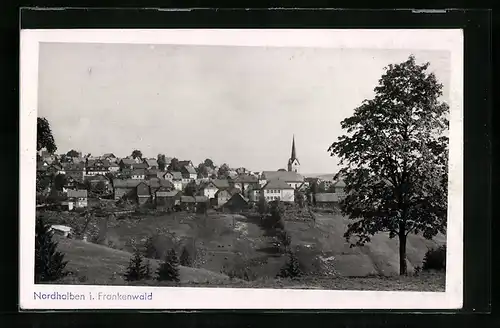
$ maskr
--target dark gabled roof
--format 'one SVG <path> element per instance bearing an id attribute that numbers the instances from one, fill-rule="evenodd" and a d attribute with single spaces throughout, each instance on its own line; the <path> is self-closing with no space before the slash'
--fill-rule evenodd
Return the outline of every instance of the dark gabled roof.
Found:
<path id="1" fill-rule="evenodd" d="M 156 159 L 144 159 L 144 163 L 148 165 L 148 167 L 157 166 L 158 166 L 158 163 Z"/>
<path id="2" fill-rule="evenodd" d="M 181 202 L 186 203 L 197 203 L 208 202 L 208 198 L 205 196 L 181 196 Z"/>
<path id="3" fill-rule="evenodd" d="M 144 169 L 133 169 L 131 173 L 133 175 L 144 175 L 146 174 L 146 170 Z"/>
<path id="4" fill-rule="evenodd" d="M 191 163 L 193 163 L 189 160 L 181 160 L 183 161 L 178 161 L 179 166 L 190 166 Z"/>
<path id="5" fill-rule="evenodd" d="M 210 181 L 218 188 L 221 189 L 226 189 L 230 187 L 229 181 L 226 179 L 214 179 Z"/>
<path id="6" fill-rule="evenodd" d="M 339 180 L 335 182 L 334 181 L 333 186 L 336 187 L 342 188 L 346 187 L 346 185 L 344 181 L 343 180 Z"/>
<path id="7" fill-rule="evenodd" d="M 157 197 L 174 197 L 176 196 L 181 192 L 177 190 L 167 191 L 162 188 L 160 188 L 156 193 Z"/>
<path id="8" fill-rule="evenodd" d="M 101 174 L 97 174 L 97 175 L 86 176 L 85 179 L 85 180 L 92 181 L 109 181 L 109 179 L 105 176 Z"/>
<path id="9" fill-rule="evenodd" d="M 86 198 L 88 194 L 87 190 L 83 189 L 81 190 L 68 190 L 67 193 L 67 197 L 72 198 Z"/>
<path id="10" fill-rule="evenodd" d="M 106 159 L 89 159 L 86 164 L 87 168 L 92 167 L 99 166 L 108 167 L 112 164 Z"/>
<path id="11" fill-rule="evenodd" d="M 124 158 L 119 161 L 124 163 L 123 164 L 127 165 L 131 165 L 136 164 L 135 160 L 127 158 Z"/>
<path id="12" fill-rule="evenodd" d="M 133 169 L 147 169 L 148 165 L 145 163 L 136 163 L 132 164 Z"/>
<path id="13" fill-rule="evenodd" d="M 337 202 L 339 201 L 338 194 L 334 193 L 316 193 L 315 195 L 315 199 L 317 203 L 322 203 Z"/>
<path id="14" fill-rule="evenodd" d="M 152 175 L 157 176 L 157 175 L 159 171 L 160 170 L 154 169 L 147 169 L 146 172 L 148 175 Z"/>
<path id="15" fill-rule="evenodd" d="M 228 201 L 229 203 L 232 199 L 236 198 L 240 198 L 247 203 L 249 202 L 249 199 L 245 197 L 240 193 L 234 193 L 231 197 L 229 201 Z"/>
<path id="16" fill-rule="evenodd" d="M 295 189 L 289 185 L 288 184 L 288 183 L 283 180 L 279 179 L 274 179 L 276 180 L 271 180 L 266 183 L 266 185 L 264 185 L 262 189 L 266 190 L 271 189 L 277 189 L 281 190 L 288 189 Z"/>
<path id="17" fill-rule="evenodd" d="M 258 183 L 258 178 L 257 178 L 254 176 L 247 174 L 240 174 L 234 179 L 232 180 L 236 183 Z"/>
<path id="18" fill-rule="evenodd" d="M 181 172 L 175 171 L 171 172 L 168 172 L 164 174 L 170 173 L 173 177 L 173 180 L 182 180 L 182 176 Z"/>
<path id="19" fill-rule="evenodd" d="M 189 174 L 197 174 L 196 170 L 193 167 L 185 165 L 185 166 L 182 167 L 183 170 Z"/>
<path id="20" fill-rule="evenodd" d="M 115 179 L 114 178 L 113 183 L 114 188 L 134 188 L 142 182 L 144 182 L 143 180 L 127 179 Z"/>
<path id="21" fill-rule="evenodd" d="M 174 189 L 174 185 L 169 181 L 161 178 L 153 178 L 147 181 L 152 188 L 158 188 L 162 187 Z"/>
<path id="22" fill-rule="evenodd" d="M 304 181 L 304 177 L 299 174 L 295 172 L 283 171 L 264 171 L 262 175 L 265 180 L 274 180 L 279 179 L 283 180 L 287 182 L 302 182 Z"/>

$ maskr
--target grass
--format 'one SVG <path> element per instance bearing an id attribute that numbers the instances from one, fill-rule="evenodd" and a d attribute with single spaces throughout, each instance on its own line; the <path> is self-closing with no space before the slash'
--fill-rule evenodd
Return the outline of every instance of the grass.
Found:
<path id="1" fill-rule="evenodd" d="M 168 215 L 147 215 L 121 220 L 95 221 L 89 225 L 89 231 L 104 231 L 104 244 L 113 247 L 122 257 L 118 264 L 112 259 L 103 258 L 99 255 L 92 256 L 86 251 L 77 256 L 70 255 L 78 267 L 79 271 L 90 280 L 103 278 L 105 280 L 115 272 L 123 271 L 133 250 L 131 239 L 140 244 L 148 237 L 158 233 L 165 236 L 165 231 L 169 232 L 160 245 L 164 250 L 179 245 L 187 245 L 193 247 L 200 257 L 199 267 L 215 274 L 227 272 L 236 267 L 249 268 L 257 279 L 253 284 L 275 283 L 274 278 L 287 259 L 272 247 L 273 238 L 267 235 L 259 225 L 259 219 L 235 215 L 213 214 L 208 216 L 183 213 L 176 213 Z M 412 277 L 407 281 L 397 275 L 399 268 L 398 239 L 388 239 L 387 234 L 381 233 L 372 238 L 372 242 L 362 247 L 350 248 L 343 236 L 349 222 L 339 214 L 316 213 L 316 222 L 286 221 L 286 229 L 292 237 L 292 246 L 309 273 L 316 276 L 315 280 L 304 280 L 304 284 L 323 286 L 325 283 L 330 289 L 352 283 L 354 287 L 366 289 L 372 284 L 383 289 L 386 283 L 397 289 L 406 284 L 423 288 L 429 284 L 433 290 L 438 285 L 444 288 L 444 275 Z M 432 240 L 427 240 L 420 236 L 409 235 L 407 245 L 407 258 L 408 272 L 413 272 L 414 267 L 421 266 L 424 255 L 428 249 L 445 243 L 445 236 L 438 235 Z M 199 279 L 184 278 L 184 283 L 196 284 L 203 283 L 204 276 Z M 64 222 L 70 226 L 80 224 L 81 218 L 75 218 Z M 320 273 L 333 272 L 335 279 L 320 277 Z M 380 278 L 375 279 L 366 276 L 386 276 L 388 280 Z M 223 280 L 222 285 L 231 285 L 235 282 Z M 99 265 L 110 268 L 100 270 Z"/>

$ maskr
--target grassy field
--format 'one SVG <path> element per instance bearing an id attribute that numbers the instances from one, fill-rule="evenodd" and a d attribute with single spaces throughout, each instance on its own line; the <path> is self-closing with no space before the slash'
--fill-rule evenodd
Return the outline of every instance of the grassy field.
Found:
<path id="1" fill-rule="evenodd" d="M 180 267 L 180 283 L 175 285 L 187 287 L 216 287 L 239 288 L 276 288 L 350 290 L 394 290 L 421 291 L 444 291 L 444 273 L 427 273 L 416 276 L 408 276 L 404 277 L 396 276 L 344 277 L 329 277 L 331 278 L 307 276 L 295 280 L 267 278 L 260 278 L 253 281 L 245 281 L 238 279 L 230 279 L 228 276 L 204 269 Z M 104 246 L 72 239 L 56 238 L 59 243 L 58 249 L 66 254 L 65 259 L 69 261 L 67 269 L 72 273 L 67 277 L 55 283 L 62 284 L 118 285 L 133 285 L 164 286 L 173 285 L 170 283 L 160 283 L 156 281 L 144 281 L 132 283 L 128 283 L 124 280 L 123 276 L 132 254 L 124 251 L 117 250 Z M 150 263 L 153 270 L 157 268 L 159 263 L 155 260 L 151 260 Z"/>
<path id="2" fill-rule="evenodd" d="M 268 231 L 261 227 L 259 218 L 215 213 L 208 215 L 196 215 L 182 212 L 173 214 L 147 215 L 134 216 L 126 219 L 107 218 L 94 218 L 85 230 L 90 239 L 103 245 L 84 244 L 66 245 L 67 241 L 62 241 L 61 246 L 69 256 L 80 275 L 81 283 L 97 283 L 107 281 L 113 276 L 117 283 L 122 283 L 117 275 L 124 270 L 134 246 L 142 247 L 148 237 L 154 236 L 155 248 L 162 252 L 174 247 L 179 251 L 181 246 L 186 246 L 196 261 L 195 266 L 207 275 L 214 274 L 210 279 L 226 279 L 230 271 L 245 269 L 250 273 L 250 280 L 265 285 L 266 281 L 273 281 L 287 258 L 273 247 L 273 238 Z M 391 286 L 399 270 L 398 239 L 388 239 L 387 234 L 377 234 L 367 246 L 350 248 L 343 237 L 349 220 L 335 214 L 316 213 L 316 221 L 286 221 L 286 229 L 292 238 L 292 245 L 305 271 L 316 279 L 314 283 L 321 285 L 335 277 L 339 279 L 346 277 L 366 277 L 356 282 L 363 288 L 373 282 L 366 276 L 384 276 L 391 277 Z M 408 272 L 413 272 L 414 267 L 421 266 L 424 255 L 428 248 L 440 245 L 445 242 L 445 237 L 440 235 L 432 240 L 427 240 L 420 236 L 409 235 L 407 245 L 407 256 Z M 68 213 L 47 212 L 50 223 L 64 224 L 81 229 L 86 218 Z M 110 249 L 117 253 L 116 257 L 101 257 L 98 252 Z M 204 283 L 190 278 L 182 280 L 186 283 Z M 444 279 L 432 279 L 432 281 L 444 286 Z M 97 247 L 94 254 L 86 247 Z M 151 255 L 153 266 L 158 264 Z M 317 277 L 329 278 L 324 281 Z M 377 282 L 385 281 L 377 278 Z M 426 280 L 419 277 L 418 281 Z"/>

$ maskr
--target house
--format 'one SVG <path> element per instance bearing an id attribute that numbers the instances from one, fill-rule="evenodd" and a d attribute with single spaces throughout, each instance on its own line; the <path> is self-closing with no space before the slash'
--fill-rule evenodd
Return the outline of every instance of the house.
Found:
<path id="1" fill-rule="evenodd" d="M 236 194 L 232 195 L 222 207 L 224 211 L 228 211 L 233 213 L 240 212 L 246 210 L 250 208 L 249 201 L 249 200 L 240 193 L 234 193 Z"/>
<path id="2" fill-rule="evenodd" d="M 278 179 L 283 181 L 290 185 L 294 189 L 304 183 L 304 177 L 296 172 L 290 171 L 264 171 L 261 176 L 259 183 L 264 184 L 271 180 L 276 180 Z"/>
<path id="3" fill-rule="evenodd" d="M 254 202 L 258 202 L 261 196 L 262 191 L 260 188 L 257 188 L 249 190 L 248 195 L 248 197 L 249 201 Z"/>
<path id="4" fill-rule="evenodd" d="M 182 179 L 183 183 L 188 183 L 197 179 L 197 173 L 193 166 L 186 165 L 181 168 Z"/>
<path id="5" fill-rule="evenodd" d="M 114 195 L 114 199 L 117 200 L 124 198 L 135 198 L 136 187 L 140 184 L 139 183 L 143 182 L 145 181 L 130 179 L 114 179 L 113 181 Z"/>
<path id="6" fill-rule="evenodd" d="M 201 205 L 202 204 L 208 207 L 208 198 L 204 196 L 181 196 L 180 203 L 181 206 L 183 210 L 195 212 Z"/>
<path id="7" fill-rule="evenodd" d="M 79 190 L 68 190 L 67 193 L 68 200 L 74 202 L 75 206 L 75 208 L 83 208 L 87 207 L 88 203 L 87 201 L 88 197 L 88 193 L 86 189 L 83 189 Z"/>
<path id="8" fill-rule="evenodd" d="M 111 163 L 115 163 L 115 165 L 118 159 L 113 153 L 106 153 L 101 156 L 101 159 L 104 159 L 110 162 Z"/>
<path id="9" fill-rule="evenodd" d="M 133 169 L 131 173 L 131 179 L 138 180 L 144 180 L 146 176 L 146 172 L 145 169 Z"/>
<path id="10" fill-rule="evenodd" d="M 158 178 L 158 172 L 160 172 L 156 169 L 152 169 L 148 168 L 146 171 L 146 177 L 147 179 L 154 178 Z"/>
<path id="11" fill-rule="evenodd" d="M 214 179 L 210 181 L 219 189 L 226 189 L 230 188 L 230 185 L 229 180 L 225 179 Z"/>
<path id="12" fill-rule="evenodd" d="M 67 192 L 69 190 L 77 190 L 81 182 L 75 179 L 71 176 L 66 176 L 66 182 L 63 187 L 63 192 Z"/>
<path id="13" fill-rule="evenodd" d="M 280 200 L 286 202 L 294 202 L 294 187 L 291 186 L 283 180 L 279 179 L 271 180 L 266 183 L 262 190 L 267 201 Z"/>
<path id="14" fill-rule="evenodd" d="M 84 163 L 68 163 L 64 165 L 64 167 L 65 173 L 67 178 L 71 178 L 77 181 L 83 182 L 85 175 L 85 167 Z"/>
<path id="15" fill-rule="evenodd" d="M 45 174 L 50 175 L 55 175 L 53 176 L 60 174 L 65 174 L 65 170 L 64 169 L 61 165 L 56 163 L 53 163 L 46 166 Z"/>
<path id="16" fill-rule="evenodd" d="M 156 191 L 155 196 L 155 203 L 158 208 L 172 209 L 179 205 L 180 205 L 180 201 L 182 193 L 180 191 L 176 190 L 168 190 L 170 189 L 163 187 L 161 187 Z"/>
<path id="17" fill-rule="evenodd" d="M 154 199 L 156 193 L 160 188 L 170 190 L 175 190 L 175 188 L 174 184 L 170 181 L 160 178 L 154 177 L 156 178 L 152 178 L 149 180 L 147 182 L 150 187 L 150 191 Z"/>
<path id="18" fill-rule="evenodd" d="M 146 203 L 151 200 L 151 196 L 150 187 L 144 180 L 137 185 L 136 190 L 137 201 L 139 205 L 142 205 Z"/>
<path id="19" fill-rule="evenodd" d="M 105 186 L 105 191 L 108 192 L 112 190 L 111 185 L 110 178 L 109 180 L 106 176 L 99 174 L 100 175 L 90 176 L 86 177 L 85 180 L 86 181 L 93 187 L 97 186 L 100 182 L 101 183 Z"/>
<path id="20" fill-rule="evenodd" d="M 239 174 L 234 180 L 233 178 L 234 186 L 238 188 L 242 191 L 243 195 L 247 195 L 246 191 L 250 186 L 255 187 L 253 186 L 258 186 L 259 184 L 258 178 L 248 174 Z"/>
<path id="21" fill-rule="evenodd" d="M 209 199 L 211 199 L 215 198 L 215 195 L 219 189 L 212 181 L 210 181 L 208 182 L 203 184 L 200 188 L 204 196 L 205 196 Z"/>
<path id="22" fill-rule="evenodd" d="M 145 159 L 144 158 L 143 163 L 146 164 L 148 169 L 153 169 L 157 170 L 158 168 L 158 163 L 156 159 Z"/>
<path id="23" fill-rule="evenodd" d="M 86 170 L 85 174 L 88 176 L 97 175 L 99 174 L 104 175 L 109 172 L 110 164 L 111 163 L 107 160 L 98 159 L 94 160 L 87 160 L 85 170 Z"/>
<path id="24" fill-rule="evenodd" d="M 132 169 L 132 165 L 136 164 L 135 160 L 128 158 L 124 158 L 120 160 L 118 164 L 120 168 L 121 172 L 122 171 L 125 169 Z"/>
<path id="25" fill-rule="evenodd" d="M 115 162 L 110 162 L 109 171 L 109 172 L 114 173 L 118 172 L 119 170 L 120 172 L 120 166 Z"/>
<path id="26" fill-rule="evenodd" d="M 335 193 L 316 193 L 314 196 L 316 206 L 321 207 L 334 207 L 338 204 L 339 200 L 339 195 Z"/>
<path id="27" fill-rule="evenodd" d="M 339 180 L 335 182 L 332 185 L 334 192 L 334 193 L 338 195 L 339 201 L 343 200 L 346 196 L 345 189 L 346 185 L 344 181 L 343 180 Z"/>
<path id="28" fill-rule="evenodd" d="M 183 190 L 182 176 L 181 172 L 173 171 L 175 172 L 166 172 L 163 176 L 165 180 L 170 181 L 174 184 L 175 189 L 181 191 Z"/>
<path id="29" fill-rule="evenodd" d="M 222 207 L 231 197 L 232 196 L 227 189 L 221 189 L 217 191 L 215 195 L 216 203 L 215 205 L 218 207 Z"/>
<path id="30" fill-rule="evenodd" d="M 142 169 L 146 170 L 148 168 L 147 164 L 142 162 L 137 162 L 139 163 L 135 163 L 131 165 L 131 167 L 133 170 L 136 169 Z"/>

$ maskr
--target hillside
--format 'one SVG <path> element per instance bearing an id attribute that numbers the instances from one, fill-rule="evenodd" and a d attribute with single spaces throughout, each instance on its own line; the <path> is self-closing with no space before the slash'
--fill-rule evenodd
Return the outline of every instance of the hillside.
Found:
<path id="1" fill-rule="evenodd" d="M 132 254 L 131 253 L 95 244 L 72 239 L 56 238 L 59 243 L 58 249 L 66 254 L 64 259 L 69 261 L 67 267 L 68 271 L 72 272 L 72 275 L 64 279 L 61 283 L 74 283 L 77 279 L 79 284 L 124 284 L 123 276 L 125 272 Z M 216 284 L 229 279 L 228 276 L 206 270 L 181 266 L 179 270 L 181 283 L 203 283 Z M 150 260 L 151 267 L 154 272 L 158 268 L 159 262 L 155 260 Z"/>

